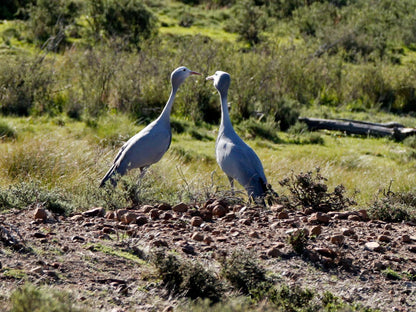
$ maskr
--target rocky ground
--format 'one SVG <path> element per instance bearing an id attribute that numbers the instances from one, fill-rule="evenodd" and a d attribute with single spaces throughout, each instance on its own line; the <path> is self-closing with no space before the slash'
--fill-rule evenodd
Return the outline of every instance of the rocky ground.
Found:
<path id="1" fill-rule="evenodd" d="M 210 200 L 200 207 L 195 207 L 182 203 L 172 207 L 166 204 L 146 205 L 132 209 L 113 211 L 97 208 L 67 217 L 55 215 L 42 209 L 30 209 L 9 212 L 0 216 L 0 284 L 3 294 L 3 302 L 16 287 L 29 281 L 37 285 L 50 285 L 55 289 L 61 289 L 72 293 L 77 300 L 97 311 L 158 311 L 178 305 L 176 299 L 166 297 L 159 285 L 155 269 L 149 262 L 143 260 L 150 249 L 163 246 L 175 251 L 184 258 L 195 259 L 214 269 L 217 265 L 216 259 L 235 249 L 246 249 L 255 252 L 263 266 L 283 283 L 300 286 L 321 293 L 327 290 L 348 302 L 354 302 L 383 311 L 416 311 L 416 225 L 409 223 L 389 223 L 369 220 L 366 211 L 318 213 L 312 210 L 289 212 L 283 211 L 281 206 L 274 206 L 268 209 L 238 205 L 229 205 L 217 200 Z M 298 237 L 303 234 L 308 237 L 300 256 L 295 250 L 287 237 Z"/>

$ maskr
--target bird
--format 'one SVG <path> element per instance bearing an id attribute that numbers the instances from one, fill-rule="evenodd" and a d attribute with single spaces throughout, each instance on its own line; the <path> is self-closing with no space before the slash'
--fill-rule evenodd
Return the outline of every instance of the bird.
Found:
<path id="1" fill-rule="evenodd" d="M 231 79 L 230 74 L 222 71 L 216 71 L 214 75 L 206 77 L 206 80 L 213 80 L 213 83 L 220 96 L 221 108 L 221 120 L 218 134 L 215 146 L 217 163 L 227 176 L 231 185 L 231 188 L 234 193 L 234 180 L 237 180 L 245 189 L 249 198 L 254 200 L 255 202 L 264 204 L 264 198 L 269 188 L 262 164 L 259 158 L 252 148 L 245 143 L 238 135 L 235 131 L 233 127 L 229 116 L 227 98 Z"/>
<path id="2" fill-rule="evenodd" d="M 191 70 L 184 66 L 175 69 L 171 74 L 171 92 L 168 100 L 164 108 L 158 118 L 152 122 L 139 132 L 132 137 L 122 146 L 114 159 L 111 167 L 102 179 L 99 187 L 103 187 L 109 179 L 114 188 L 117 184 L 117 176 L 123 176 L 130 170 L 136 168 L 140 168 L 141 173 L 139 179 L 141 179 L 149 166 L 159 161 L 165 153 L 170 147 L 172 135 L 171 131 L 170 118 L 171 111 L 174 100 L 179 87 L 190 75 L 202 75 L 199 73 Z"/>

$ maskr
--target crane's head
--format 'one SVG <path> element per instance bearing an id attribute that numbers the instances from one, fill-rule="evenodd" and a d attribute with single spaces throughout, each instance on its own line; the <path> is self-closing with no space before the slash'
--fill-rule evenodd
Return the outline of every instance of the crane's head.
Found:
<path id="1" fill-rule="evenodd" d="M 220 93 L 224 93 L 226 94 L 230 85 L 231 79 L 229 74 L 225 72 L 221 71 L 216 71 L 214 75 L 207 77 L 206 80 L 213 80 L 214 85 L 216 88 Z"/>
<path id="2" fill-rule="evenodd" d="M 181 66 L 174 70 L 171 75 L 171 80 L 172 86 L 177 88 L 178 87 L 185 81 L 185 79 L 191 75 L 201 75 L 200 73 L 192 71 L 187 68 L 183 66 Z"/>

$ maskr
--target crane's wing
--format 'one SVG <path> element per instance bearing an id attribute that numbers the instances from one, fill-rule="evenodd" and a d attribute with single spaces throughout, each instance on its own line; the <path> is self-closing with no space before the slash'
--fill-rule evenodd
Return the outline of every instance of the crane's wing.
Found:
<path id="1" fill-rule="evenodd" d="M 243 187 L 253 189 L 259 189 L 255 193 L 261 193 L 261 190 L 265 188 L 267 181 L 261 161 L 254 151 L 243 141 L 239 137 L 230 139 L 231 138 L 222 137 L 217 142 L 216 152 L 217 156 L 217 162 L 225 173 L 229 176 L 237 180 Z"/>

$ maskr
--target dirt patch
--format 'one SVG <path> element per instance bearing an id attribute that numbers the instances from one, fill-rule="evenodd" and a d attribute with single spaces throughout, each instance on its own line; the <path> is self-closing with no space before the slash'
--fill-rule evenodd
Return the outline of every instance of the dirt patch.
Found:
<path id="1" fill-rule="evenodd" d="M 145 258 L 150 249 L 163 246 L 175 251 L 184 257 L 194 259 L 214 268 L 218 265 L 217 260 L 234 249 L 245 249 L 253 251 L 267 269 L 283 283 L 308 288 L 321 294 L 326 290 L 348 302 L 353 302 L 384 311 L 416 311 L 416 226 L 411 223 L 389 223 L 369 220 L 365 211 L 318 213 L 311 211 L 299 212 L 283 211 L 281 206 L 275 206 L 268 209 L 227 204 L 223 202 L 211 200 L 199 207 L 182 204 L 173 207 L 165 204 L 139 207 L 111 212 L 100 208 L 67 217 L 31 210 L 14 211 L 0 216 L 1 264 L 0 286 L 6 296 L 26 281 L 68 291 L 94 310 L 113 311 L 159 311 L 170 305 L 177 305 L 175 299 L 165 297 L 154 268 Z"/>

